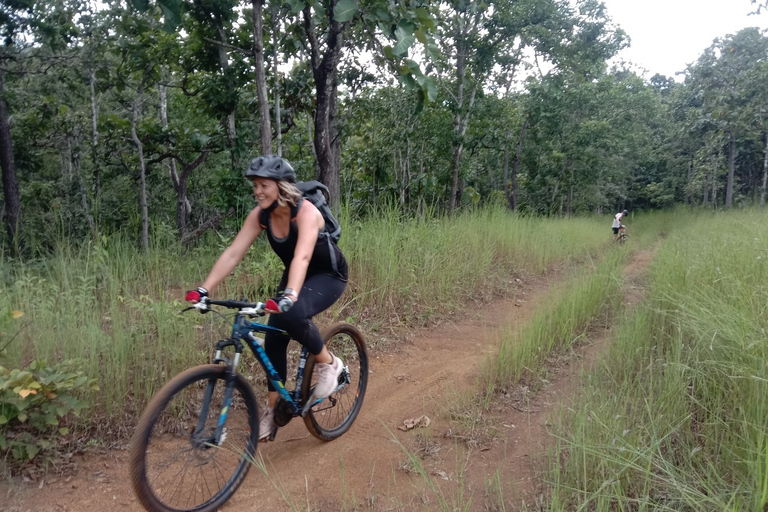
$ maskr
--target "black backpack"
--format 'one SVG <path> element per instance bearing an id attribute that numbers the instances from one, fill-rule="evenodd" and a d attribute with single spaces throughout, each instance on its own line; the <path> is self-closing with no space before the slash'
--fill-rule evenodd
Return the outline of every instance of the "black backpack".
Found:
<path id="1" fill-rule="evenodd" d="M 310 181 L 298 182 L 294 185 L 301 191 L 303 197 L 308 200 L 319 210 L 323 217 L 325 222 L 325 228 L 322 233 L 326 234 L 333 242 L 337 244 L 341 235 L 341 226 L 334 216 L 328 203 L 328 199 L 330 195 L 329 189 L 322 183 L 318 181 L 312 180 Z"/>

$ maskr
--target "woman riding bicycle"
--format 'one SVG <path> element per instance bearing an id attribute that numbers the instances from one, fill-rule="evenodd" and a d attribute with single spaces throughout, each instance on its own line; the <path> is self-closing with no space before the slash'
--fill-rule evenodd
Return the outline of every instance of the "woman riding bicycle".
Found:
<path id="1" fill-rule="evenodd" d="M 615 243 L 619 237 L 619 232 L 621 227 L 623 226 L 622 219 L 628 215 L 628 211 L 626 209 L 616 214 L 613 219 L 612 225 L 613 235 L 613 239 Z"/>
<path id="2" fill-rule="evenodd" d="M 232 243 L 221 255 L 200 287 L 187 293 L 185 300 L 195 303 L 212 291 L 234 270 L 261 232 L 266 231 L 270 246 L 286 266 L 278 287 L 278 295 L 266 303 L 272 313 L 267 324 L 283 330 L 304 346 L 315 356 L 317 384 L 314 389 L 315 398 L 325 398 L 334 391 L 343 368 L 343 362 L 327 350 L 320 332 L 312 320 L 313 316 L 329 308 L 343 294 L 348 278 L 348 266 L 342 252 L 324 230 L 323 216 L 311 202 L 303 200 L 301 193 L 295 186 L 296 176 L 290 162 L 280 157 L 271 155 L 254 158 L 245 174 L 253 183 L 258 206 L 250 212 Z M 268 332 L 265 336 L 265 351 L 283 381 L 287 378 L 287 349 L 289 337 Z M 272 439 L 276 427 L 273 410 L 280 396 L 270 381 L 268 387 L 268 406 L 260 422 L 260 441 Z"/>

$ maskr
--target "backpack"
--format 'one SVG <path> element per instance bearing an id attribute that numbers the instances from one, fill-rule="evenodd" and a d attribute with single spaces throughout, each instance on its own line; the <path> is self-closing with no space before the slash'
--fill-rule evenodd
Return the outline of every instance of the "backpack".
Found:
<path id="1" fill-rule="evenodd" d="M 319 181 L 312 180 L 304 182 L 297 182 L 296 187 L 302 192 L 302 197 L 308 200 L 319 210 L 323 217 L 325 222 L 325 227 L 322 233 L 324 233 L 337 245 L 341 235 L 341 226 L 333 214 L 327 200 L 330 196 L 329 189 Z"/>

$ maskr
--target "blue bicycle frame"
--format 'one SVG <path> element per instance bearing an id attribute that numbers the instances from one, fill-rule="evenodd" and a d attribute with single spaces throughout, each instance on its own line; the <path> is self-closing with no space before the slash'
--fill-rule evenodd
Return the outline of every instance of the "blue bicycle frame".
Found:
<path id="1" fill-rule="evenodd" d="M 237 314 L 234 321 L 230 338 L 217 343 L 214 363 L 224 362 L 229 366 L 232 379 L 237 370 L 239 360 L 243 350 L 242 340 L 246 341 L 256 358 L 265 371 L 267 377 L 279 394 L 291 407 L 291 412 L 295 415 L 303 414 L 299 407 L 301 388 L 304 376 L 304 370 L 308 352 L 307 347 L 302 347 L 295 389 L 291 393 L 286 389 L 282 380 L 269 359 L 263 347 L 264 340 L 257 337 L 254 333 L 273 333 L 285 336 L 290 336 L 287 332 L 281 329 L 257 322 L 250 321 L 243 315 Z M 235 358 L 231 363 L 228 358 L 222 356 L 222 350 L 229 346 L 235 346 Z"/>

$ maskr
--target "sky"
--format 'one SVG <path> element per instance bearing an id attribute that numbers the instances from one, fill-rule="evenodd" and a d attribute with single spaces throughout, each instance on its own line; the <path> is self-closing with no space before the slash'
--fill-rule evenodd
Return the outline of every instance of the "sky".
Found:
<path id="1" fill-rule="evenodd" d="M 749 0 L 602 0 L 606 6 L 608 14 L 631 38 L 631 47 L 622 51 L 617 58 L 633 62 L 637 67 L 647 70 L 646 79 L 657 73 L 673 77 L 676 72 L 683 71 L 689 63 L 693 63 L 716 38 L 737 32 L 742 28 L 755 26 L 768 29 L 768 12 L 764 11 L 758 15 L 747 15 L 755 9 Z M 679 81 L 683 79 L 681 75 L 674 78 Z"/>

